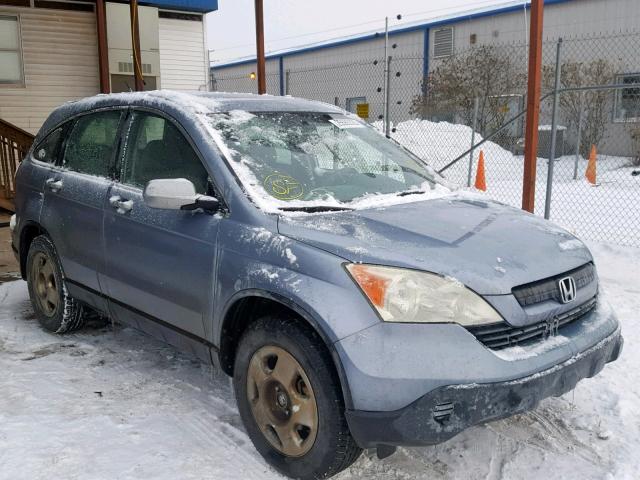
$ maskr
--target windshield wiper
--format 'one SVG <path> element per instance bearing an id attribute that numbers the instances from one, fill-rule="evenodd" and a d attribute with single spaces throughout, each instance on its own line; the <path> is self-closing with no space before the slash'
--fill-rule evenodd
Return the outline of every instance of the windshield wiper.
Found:
<path id="1" fill-rule="evenodd" d="M 395 196 L 405 196 L 418 194 L 422 194 L 426 193 L 425 191 L 421 190 L 413 190 L 409 191 L 400 192 Z"/>
<path id="2" fill-rule="evenodd" d="M 320 205 L 318 206 L 309 206 L 287 207 L 280 207 L 279 210 L 286 211 L 298 211 L 310 213 L 326 212 L 335 211 L 350 211 L 354 209 L 349 207 L 333 206 L 324 206 Z"/>

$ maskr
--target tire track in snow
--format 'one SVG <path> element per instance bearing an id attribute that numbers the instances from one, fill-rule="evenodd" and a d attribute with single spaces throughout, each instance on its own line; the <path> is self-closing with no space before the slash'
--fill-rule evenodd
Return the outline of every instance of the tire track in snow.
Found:
<path id="1" fill-rule="evenodd" d="M 264 462 L 247 437 L 243 443 L 239 444 L 234 436 L 228 435 L 224 428 L 226 424 L 222 422 L 214 415 L 199 411 L 197 415 L 191 417 L 187 423 L 181 422 L 180 418 L 174 416 L 175 423 L 184 431 L 192 435 L 196 439 L 198 444 L 210 446 L 208 451 L 215 452 L 216 459 L 224 462 L 225 470 L 230 472 L 240 470 L 236 478 L 243 479 L 256 479 L 269 478 L 268 472 L 272 472 L 270 467 Z M 273 472 L 271 478 L 282 478 L 277 473 Z"/>
<path id="2" fill-rule="evenodd" d="M 549 408 L 545 410 L 546 416 L 539 410 L 534 410 L 525 414 L 534 419 L 544 432 L 546 432 L 552 440 L 556 442 L 556 447 L 572 454 L 591 464 L 601 466 L 603 461 L 596 450 L 580 441 L 566 424 L 559 425 L 560 418 L 554 410 Z"/>
<path id="3" fill-rule="evenodd" d="M 178 401 L 180 413 L 169 413 L 166 417 L 166 422 L 183 432 L 184 438 L 193 439 L 193 444 L 207 446 L 206 450 L 213 453 L 217 461 L 223 460 L 223 464 L 229 471 L 238 470 L 240 464 L 242 473 L 238 478 L 265 478 L 265 472 L 272 472 L 254 448 L 245 432 L 219 417 L 226 417 L 240 421 L 235 407 L 219 393 L 225 393 L 226 387 L 216 375 L 204 376 L 201 368 L 164 345 L 155 345 L 155 340 L 143 337 L 144 350 L 127 348 L 130 341 L 141 334 L 134 332 L 128 332 L 123 337 L 122 352 L 115 352 L 116 356 L 126 354 L 124 362 L 117 362 L 111 365 L 109 375 L 120 378 L 122 388 L 110 391 L 118 397 L 120 401 L 127 401 L 144 394 L 156 408 Z M 169 370 L 139 372 L 135 364 L 141 362 L 160 363 L 165 360 L 167 354 L 173 357 L 177 368 Z M 272 471 L 273 478 L 282 478 Z"/>

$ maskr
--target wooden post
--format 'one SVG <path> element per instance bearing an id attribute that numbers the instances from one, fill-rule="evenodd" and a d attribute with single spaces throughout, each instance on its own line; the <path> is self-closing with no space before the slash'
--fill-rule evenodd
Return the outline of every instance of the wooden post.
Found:
<path id="1" fill-rule="evenodd" d="M 135 89 L 137 91 L 144 91 L 144 82 L 142 73 L 139 29 L 138 14 L 138 4 L 137 0 L 130 0 L 130 17 L 131 25 L 132 43 Z"/>
<path id="2" fill-rule="evenodd" d="M 536 168 L 538 144 L 538 129 L 540 102 L 541 84 L 542 54 L 543 14 L 544 0 L 531 0 L 531 17 L 528 74 L 527 103 L 527 109 L 525 131 L 525 150 L 522 205 L 522 209 L 533 213 L 535 205 Z"/>
<path id="3" fill-rule="evenodd" d="M 100 93 L 110 93 L 109 69 L 108 54 L 108 49 L 106 27 L 106 19 L 105 0 L 96 0 L 96 20 L 97 28 L 98 50 L 100 89 Z"/>
<path id="4" fill-rule="evenodd" d="M 266 94 L 265 52 L 264 51 L 264 30 L 263 7 L 263 0 L 255 0 L 255 11 L 256 33 L 257 64 L 258 90 L 258 94 Z"/>

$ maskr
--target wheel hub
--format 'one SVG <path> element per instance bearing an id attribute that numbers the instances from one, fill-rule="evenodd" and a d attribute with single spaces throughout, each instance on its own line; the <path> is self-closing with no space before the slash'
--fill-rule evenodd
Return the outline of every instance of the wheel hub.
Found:
<path id="1" fill-rule="evenodd" d="M 285 392 L 279 391 L 278 390 L 276 398 L 278 406 L 283 409 L 285 409 L 288 405 L 288 399 Z"/>
<path id="2" fill-rule="evenodd" d="M 59 293 L 59 287 L 56 280 L 54 266 L 52 260 L 43 252 L 39 252 L 35 254 L 32 263 L 31 277 L 33 284 L 36 301 L 44 314 L 49 317 L 53 316 L 57 310 L 60 298 Z"/>

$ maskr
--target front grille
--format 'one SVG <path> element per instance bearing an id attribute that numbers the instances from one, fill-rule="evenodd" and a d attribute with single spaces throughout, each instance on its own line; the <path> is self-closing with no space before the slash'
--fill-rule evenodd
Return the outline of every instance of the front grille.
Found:
<path id="1" fill-rule="evenodd" d="M 494 349 L 501 349 L 521 344 L 531 343 L 535 340 L 557 334 L 559 330 L 582 317 L 591 311 L 595 307 L 597 300 L 595 296 L 591 300 L 574 309 L 564 313 L 554 318 L 553 322 L 549 321 L 544 321 L 522 327 L 514 327 L 505 322 L 482 326 L 472 327 L 467 328 L 479 341 L 489 348 Z"/>
<path id="2" fill-rule="evenodd" d="M 578 268 L 553 277 L 546 278 L 546 279 L 513 288 L 512 292 L 521 306 L 525 307 L 531 305 L 550 300 L 561 302 L 558 282 L 562 279 L 569 276 L 573 277 L 575 281 L 577 290 L 579 290 L 591 284 L 595 279 L 595 267 L 591 262 Z"/>

